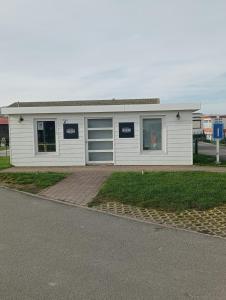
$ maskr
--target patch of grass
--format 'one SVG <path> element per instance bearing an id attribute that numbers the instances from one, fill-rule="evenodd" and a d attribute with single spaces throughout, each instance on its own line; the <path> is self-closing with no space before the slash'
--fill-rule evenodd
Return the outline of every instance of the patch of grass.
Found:
<path id="1" fill-rule="evenodd" d="M 0 157 L 0 171 L 2 169 L 9 168 L 11 166 L 10 163 L 10 158 L 8 157 Z"/>
<path id="2" fill-rule="evenodd" d="M 28 191 L 33 193 L 37 193 L 41 190 L 48 187 L 53 185 L 65 178 L 65 177 L 69 175 L 68 173 L 55 173 L 51 172 L 43 173 L 36 172 L 32 173 L 0 173 L 0 184 L 11 187 L 21 190 Z"/>
<path id="3" fill-rule="evenodd" d="M 226 161 L 221 161 L 221 164 L 216 164 L 216 158 L 217 157 L 208 155 L 200 154 L 194 154 L 193 159 L 193 163 L 196 165 L 214 166 L 226 166 Z"/>
<path id="4" fill-rule="evenodd" d="M 226 173 L 200 172 L 146 172 L 143 174 L 136 172 L 116 172 L 111 175 L 104 184 L 95 198 L 89 205 L 92 206 L 105 202 L 115 201 L 144 208 L 152 208 L 176 211 L 182 211 L 186 209 L 193 209 L 202 210 L 211 208 L 226 203 Z"/>
<path id="5" fill-rule="evenodd" d="M 0 146 L 0 151 L 6 150 L 6 147 L 4 147 Z"/>

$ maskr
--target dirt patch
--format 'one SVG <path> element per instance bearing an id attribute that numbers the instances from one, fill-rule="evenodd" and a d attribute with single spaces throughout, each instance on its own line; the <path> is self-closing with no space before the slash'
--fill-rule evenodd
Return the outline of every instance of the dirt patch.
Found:
<path id="1" fill-rule="evenodd" d="M 15 184 L 5 183 L 0 181 L 0 186 L 5 187 L 6 187 L 14 189 L 23 191 L 28 192 L 35 194 L 39 193 L 39 192 L 43 189 L 39 188 L 33 184 L 29 184 L 25 185 Z"/>

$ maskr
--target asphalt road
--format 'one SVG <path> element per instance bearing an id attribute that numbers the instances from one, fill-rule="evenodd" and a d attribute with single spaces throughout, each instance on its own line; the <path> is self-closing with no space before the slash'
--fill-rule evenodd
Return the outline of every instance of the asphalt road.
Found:
<path id="1" fill-rule="evenodd" d="M 85 209 L 73 207 L 38 199 L 15 192 L 0 189 L 0 300 L 63 299 L 107 300 L 116 299 L 140 300 L 145 299 L 170 299 L 174 300 L 193 299 L 226 299 L 226 240 L 188 232 L 169 229 L 112 216 Z"/>
<path id="2" fill-rule="evenodd" d="M 215 156 L 216 154 L 216 145 L 208 143 L 200 142 L 199 143 L 199 153 L 202 154 L 211 155 Z M 222 160 L 226 160 L 226 146 L 220 146 L 220 156 Z"/>
<path id="3" fill-rule="evenodd" d="M 2 157 L 6 156 L 6 150 L 0 150 L 0 157 Z M 7 150 L 7 154 L 9 157 L 9 150 Z"/>

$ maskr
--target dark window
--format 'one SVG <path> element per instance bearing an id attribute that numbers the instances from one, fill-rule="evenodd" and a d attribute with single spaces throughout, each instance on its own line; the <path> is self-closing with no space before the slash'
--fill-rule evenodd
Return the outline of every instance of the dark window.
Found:
<path id="1" fill-rule="evenodd" d="M 134 123 L 132 122 L 122 122 L 124 123 L 119 123 L 119 138 L 134 138 Z"/>
<path id="2" fill-rule="evenodd" d="M 56 146 L 55 127 L 55 121 L 38 121 L 37 124 L 38 145 L 38 152 L 56 152 Z"/>
<path id="3" fill-rule="evenodd" d="M 64 139 L 77 139 L 79 138 L 78 129 L 78 124 L 74 123 L 72 124 L 63 124 L 64 135 Z"/>
<path id="4" fill-rule="evenodd" d="M 9 136 L 9 131 L 8 124 L 0 124 L 0 142 L 1 144 L 1 139 L 3 138 L 7 139 L 6 140 L 8 146 Z"/>

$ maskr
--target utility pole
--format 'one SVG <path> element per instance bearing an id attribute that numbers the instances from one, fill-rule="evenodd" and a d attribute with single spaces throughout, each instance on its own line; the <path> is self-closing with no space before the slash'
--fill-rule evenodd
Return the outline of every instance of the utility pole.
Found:
<path id="1" fill-rule="evenodd" d="M 220 162 L 220 140 L 221 139 L 217 138 L 216 143 L 216 161 L 218 165 Z M 220 130 L 218 127 L 217 131 L 218 129 L 217 135 L 220 136 Z M 219 115 L 218 114 L 217 119 L 219 123 L 220 119 Z"/>
<path id="2" fill-rule="evenodd" d="M 220 141 L 223 137 L 223 124 L 221 120 L 219 114 L 215 120 L 213 127 L 213 137 L 216 141 L 216 163 L 219 164 L 220 164 Z"/>

